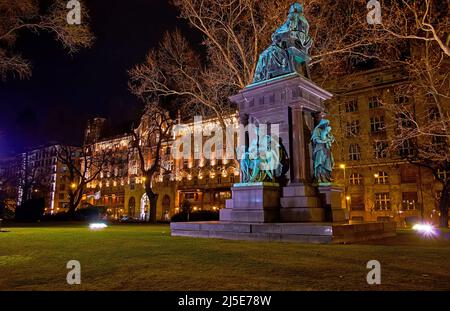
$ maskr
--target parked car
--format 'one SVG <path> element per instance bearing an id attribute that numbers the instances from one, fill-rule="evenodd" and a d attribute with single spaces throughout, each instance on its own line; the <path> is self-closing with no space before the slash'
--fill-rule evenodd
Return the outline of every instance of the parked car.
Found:
<path id="1" fill-rule="evenodd" d="M 124 223 L 135 223 L 142 222 L 137 218 L 136 218 L 128 216 L 126 216 L 122 217 L 119 221 L 119 222 Z"/>

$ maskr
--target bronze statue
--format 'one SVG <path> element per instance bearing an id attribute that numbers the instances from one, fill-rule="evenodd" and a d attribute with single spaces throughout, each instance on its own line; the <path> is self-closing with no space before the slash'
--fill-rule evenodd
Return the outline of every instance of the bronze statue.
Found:
<path id="1" fill-rule="evenodd" d="M 309 25 L 303 13 L 303 9 L 300 3 L 296 3 L 291 6 L 287 20 L 282 26 L 278 28 L 272 36 L 272 44 L 260 55 L 254 78 L 254 83 L 266 80 L 289 73 L 298 72 L 308 77 L 307 64 L 310 59 L 308 51 L 312 44 L 312 40 L 309 34 Z"/>

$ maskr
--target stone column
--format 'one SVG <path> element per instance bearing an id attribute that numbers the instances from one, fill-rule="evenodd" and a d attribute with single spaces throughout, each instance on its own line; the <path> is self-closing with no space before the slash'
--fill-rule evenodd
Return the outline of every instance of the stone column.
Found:
<path id="1" fill-rule="evenodd" d="M 244 113 L 240 113 L 239 116 L 239 121 L 240 125 L 242 125 L 244 132 L 244 141 L 240 144 L 245 146 L 244 151 L 244 152 L 248 150 L 249 144 L 249 133 L 245 131 L 245 127 L 248 125 L 249 121 L 249 115 Z M 243 175 L 241 171 L 240 178 L 240 182 L 243 182 L 242 177 L 243 179 Z"/>
<path id="2" fill-rule="evenodd" d="M 291 179 L 293 183 L 298 183 L 306 181 L 306 154 L 304 146 L 305 146 L 304 125 L 304 113 L 302 107 L 293 107 L 292 110 L 292 147 L 291 149 L 293 154 L 291 156 L 292 162 Z"/>

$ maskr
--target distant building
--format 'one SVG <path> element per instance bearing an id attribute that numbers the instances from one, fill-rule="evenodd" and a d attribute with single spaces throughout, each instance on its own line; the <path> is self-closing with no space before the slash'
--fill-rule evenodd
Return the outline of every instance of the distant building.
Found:
<path id="1" fill-rule="evenodd" d="M 17 196 L 16 201 L 17 205 L 21 205 L 26 200 L 33 198 L 44 198 L 45 202 L 45 213 L 51 214 L 66 210 L 69 202 L 68 191 L 71 183 L 67 166 L 62 163 L 58 158 L 56 150 L 59 144 L 52 144 L 25 151 L 17 156 L 17 165 L 16 170 L 17 182 Z"/>

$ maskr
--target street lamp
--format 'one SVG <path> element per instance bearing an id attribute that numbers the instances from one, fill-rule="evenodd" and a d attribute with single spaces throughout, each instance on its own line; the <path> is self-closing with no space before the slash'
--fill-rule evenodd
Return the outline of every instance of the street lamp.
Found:
<path id="1" fill-rule="evenodd" d="M 343 163 L 342 162 L 339 166 L 339 168 L 343 170 L 344 186 L 344 190 L 345 202 L 346 210 L 348 210 L 348 202 L 350 199 L 349 195 L 348 197 L 347 194 L 347 187 L 346 170 L 346 165 Z"/>
<path id="2" fill-rule="evenodd" d="M 71 186 L 72 189 L 75 189 L 76 188 L 76 184 L 74 183 L 72 183 Z"/>

